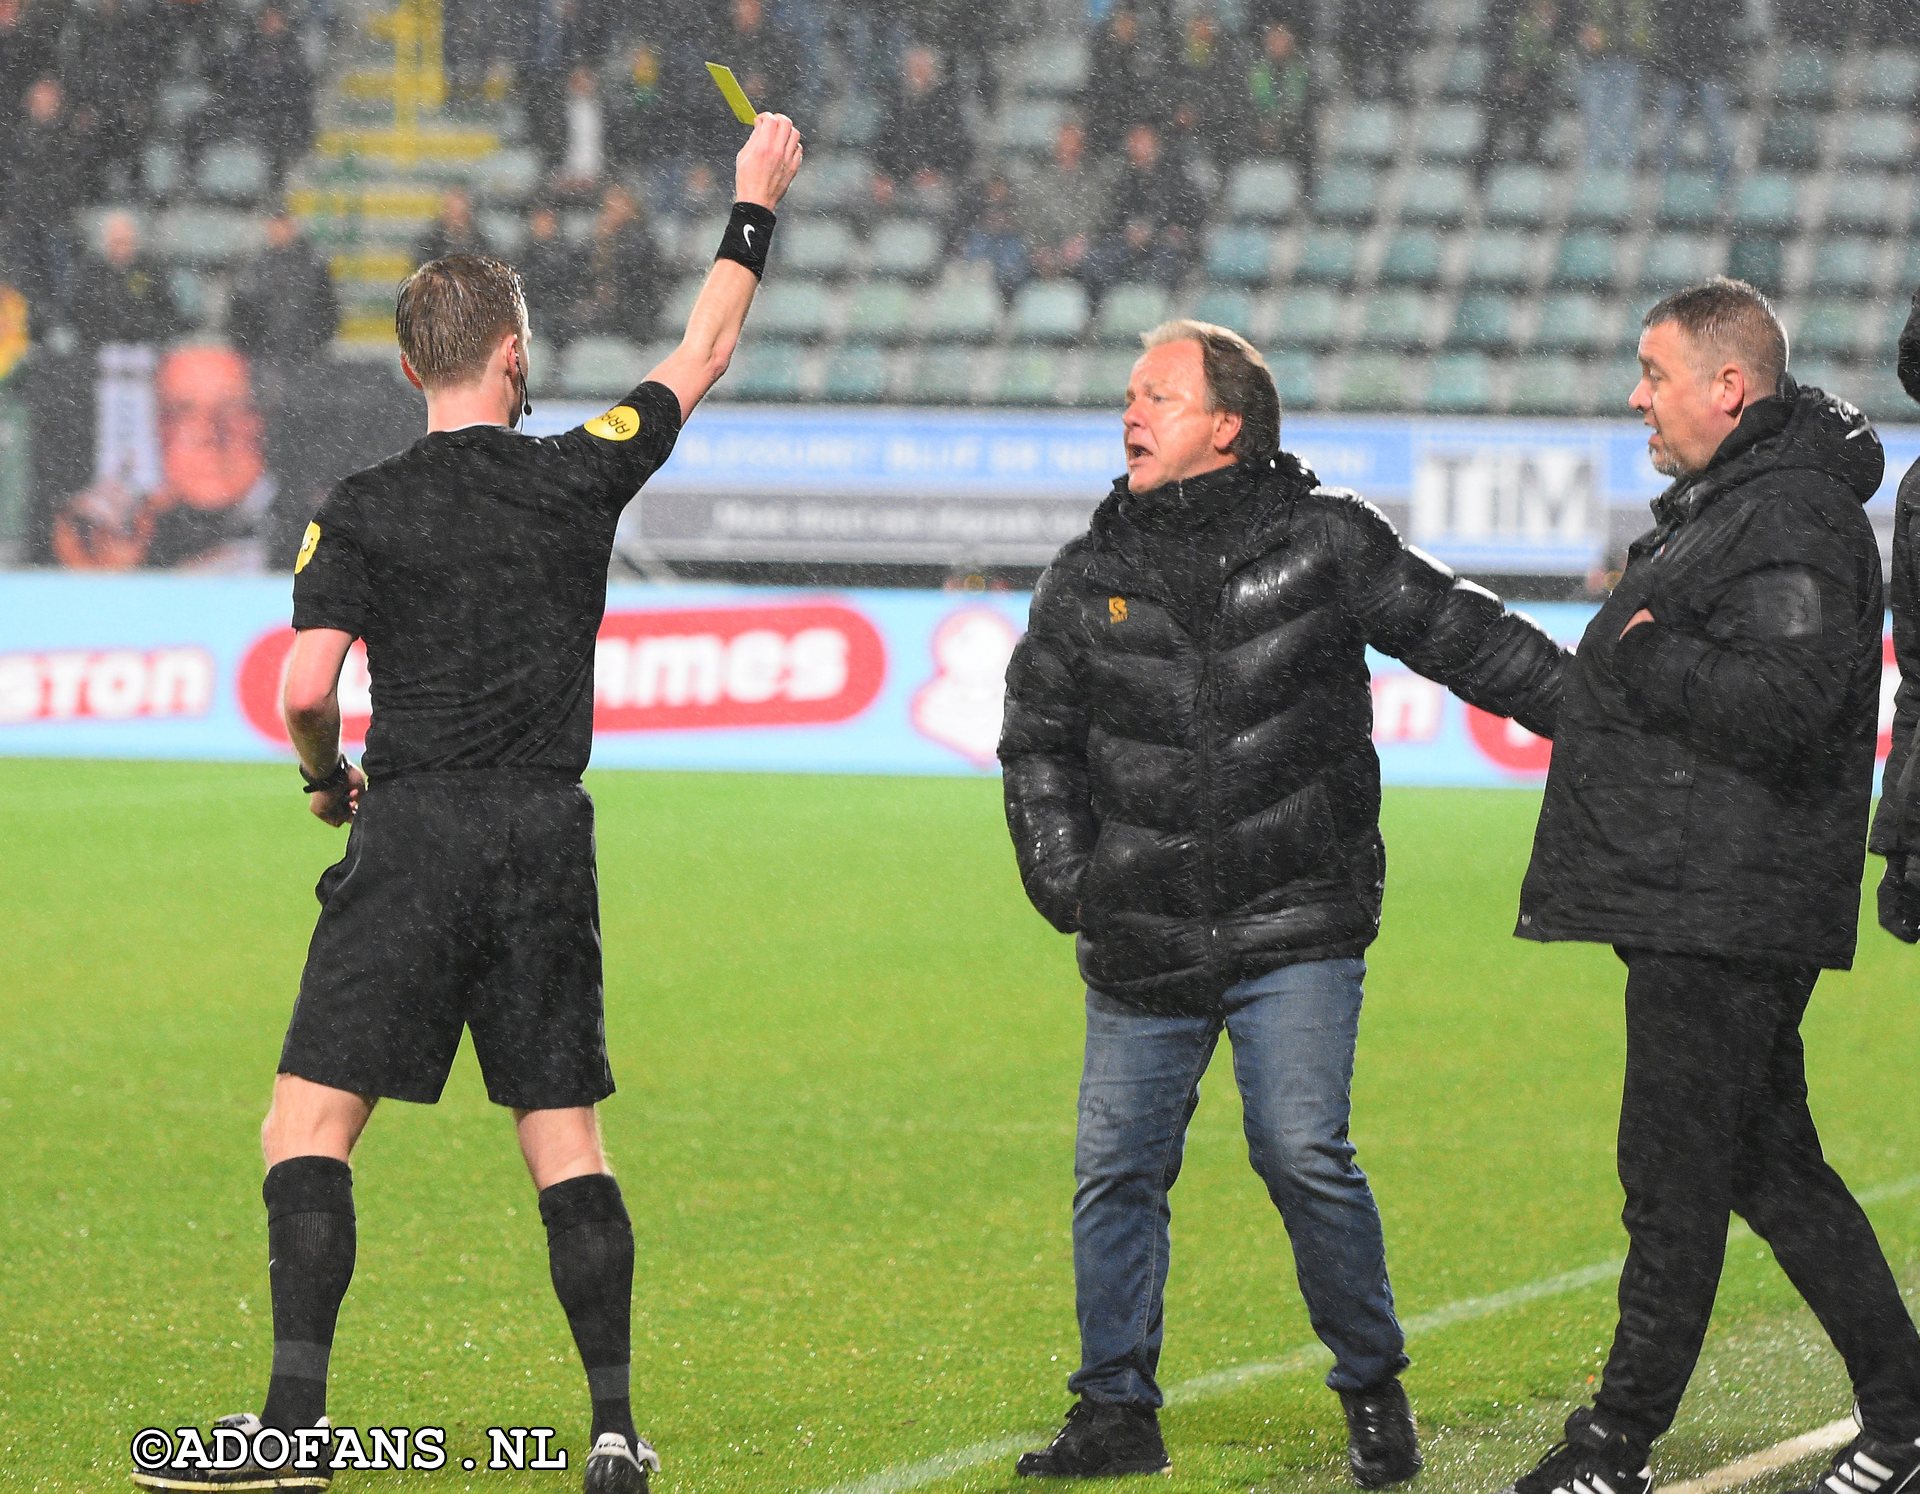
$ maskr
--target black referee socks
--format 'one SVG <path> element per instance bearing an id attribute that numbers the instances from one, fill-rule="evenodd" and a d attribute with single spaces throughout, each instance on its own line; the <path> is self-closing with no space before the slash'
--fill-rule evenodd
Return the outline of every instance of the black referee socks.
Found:
<path id="1" fill-rule="evenodd" d="M 617 1182 L 608 1174 L 591 1174 L 555 1184 L 539 1192 L 540 1211 L 547 1230 L 552 1281 L 571 1328 L 587 1377 L 592 1404 L 592 1439 L 613 1431 L 631 1440 L 636 1438 L 630 1403 L 631 1312 L 634 1247 L 631 1225 Z"/>
<path id="2" fill-rule="evenodd" d="M 771 210 L 761 206 L 738 201 L 733 204 L 730 219 L 725 229 L 715 258 L 732 260 L 743 265 L 757 277 L 763 277 L 776 217 Z"/>
<path id="3" fill-rule="evenodd" d="M 270 1385 L 261 1418 L 264 1425 L 285 1430 L 315 1425 L 325 1413 L 328 1363 L 339 1308 L 352 1277 L 357 1247 L 351 1171 L 345 1162 L 322 1156 L 300 1156 L 278 1163 L 267 1172 L 262 1191 L 268 1214 L 269 1267 L 275 1342 Z"/>

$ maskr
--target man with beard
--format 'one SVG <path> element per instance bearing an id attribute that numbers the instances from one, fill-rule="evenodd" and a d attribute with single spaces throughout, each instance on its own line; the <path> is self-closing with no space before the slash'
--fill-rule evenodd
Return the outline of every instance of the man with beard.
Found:
<path id="1" fill-rule="evenodd" d="M 1809 1107 L 1800 1024 L 1820 971 L 1852 964 L 1877 731 L 1883 609 L 1879 548 L 1861 504 L 1878 489 L 1884 463 L 1880 442 L 1856 408 L 1788 377 L 1786 337 L 1767 299 L 1745 282 L 1718 279 L 1669 295 L 1645 315 L 1632 406 L 1644 416 L 1654 468 L 1673 479 L 1571 662 L 1517 933 L 1526 938 L 1609 943 L 1626 966 L 1626 1061 L 1618 1149 L 1629 1249 L 1619 1285 L 1620 1321 L 1594 1405 L 1571 1413 L 1563 1441 L 1511 1487 L 1518 1494 L 1650 1494 L 1649 1449 L 1670 1426 L 1699 1354 L 1717 1291 L 1731 1214 L 1739 1214 L 1770 1247 L 1842 1356 L 1853 1384 L 1862 1429 L 1813 1489 L 1896 1492 L 1920 1477 L 1920 1340 L 1865 1214 L 1824 1158 Z"/>

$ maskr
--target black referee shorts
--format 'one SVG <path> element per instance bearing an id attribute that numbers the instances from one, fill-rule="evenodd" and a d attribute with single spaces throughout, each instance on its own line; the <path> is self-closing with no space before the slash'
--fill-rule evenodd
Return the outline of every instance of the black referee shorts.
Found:
<path id="1" fill-rule="evenodd" d="M 432 1104 L 443 1090 L 464 1027 L 470 1028 L 490 1099 L 521 1110 L 593 1105 L 614 1091 L 606 1053 L 592 800 L 577 781 L 504 770 L 412 775 L 373 784 L 363 793 L 343 859 L 323 874 L 316 890 L 322 906 L 279 1065 L 280 1071 L 358 1094 Z"/>

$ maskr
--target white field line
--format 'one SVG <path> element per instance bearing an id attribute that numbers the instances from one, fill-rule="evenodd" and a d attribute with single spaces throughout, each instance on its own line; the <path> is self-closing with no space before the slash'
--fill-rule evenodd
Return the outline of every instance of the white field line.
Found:
<path id="1" fill-rule="evenodd" d="M 1659 1494 L 1713 1494 L 1745 1483 L 1820 1453 L 1832 1452 L 1852 1440 L 1859 1429 L 1855 1420 L 1849 1417 L 1780 1443 L 1688 1481 L 1659 1487 Z"/>
<path id="2" fill-rule="evenodd" d="M 1610 1259 L 1487 1295 L 1457 1300 L 1403 1321 L 1403 1329 L 1409 1339 L 1617 1279 L 1621 1262 Z M 1044 1441 L 1045 1432 L 1006 1436 L 960 1448 L 816 1490 L 813 1494 L 903 1494 L 955 1473 L 1013 1456 Z M 1228 1367 L 1191 1378 L 1166 1390 L 1169 1405 L 1185 1404 L 1232 1391 L 1248 1383 L 1313 1370 L 1326 1363 L 1327 1351 L 1318 1343 L 1294 1349 L 1273 1360 Z M 1840 1427 L 1853 1428 L 1851 1420 L 1810 1433 L 1690 1482 L 1663 1488 L 1658 1494 L 1709 1494 L 1808 1454 L 1841 1445 L 1853 1435 L 1851 1430 L 1831 1443 L 1820 1441 Z M 1857 1193 L 1860 1203 L 1868 1204 L 1920 1192 L 1920 1175 Z M 1782 1461 L 1733 1476 L 1733 1471 L 1778 1454 Z M 1750 1234 L 1744 1225 L 1736 1225 L 1729 1238 Z"/>

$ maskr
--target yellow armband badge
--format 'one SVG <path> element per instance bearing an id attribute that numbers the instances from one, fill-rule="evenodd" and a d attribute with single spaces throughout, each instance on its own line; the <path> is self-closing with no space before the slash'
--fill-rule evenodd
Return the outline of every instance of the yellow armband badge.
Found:
<path id="1" fill-rule="evenodd" d="M 305 531 L 294 565 L 294 572 L 297 576 L 304 570 L 314 554 L 321 537 L 321 529 L 317 522 L 310 522 Z"/>
<path id="2" fill-rule="evenodd" d="M 607 441 L 627 441 L 639 432 L 642 423 L 639 413 L 630 406 L 620 405 L 587 422 L 584 429 L 590 434 Z"/>

